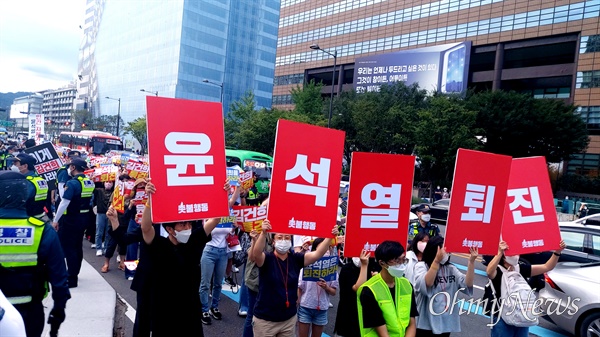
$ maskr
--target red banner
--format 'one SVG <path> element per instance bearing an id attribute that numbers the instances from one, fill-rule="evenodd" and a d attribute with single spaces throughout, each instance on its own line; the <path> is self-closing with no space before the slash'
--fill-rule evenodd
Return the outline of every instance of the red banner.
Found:
<path id="1" fill-rule="evenodd" d="M 249 232 L 255 230 L 260 233 L 262 230 L 262 223 L 264 219 L 266 219 L 267 214 L 267 210 L 266 206 L 233 206 L 233 214 L 236 218 L 237 224 L 242 231 Z"/>
<path id="2" fill-rule="evenodd" d="M 447 223 L 445 243 L 448 252 L 468 252 L 470 247 L 477 247 L 480 254 L 495 255 L 498 250 L 507 189 L 512 159 L 508 156 L 470 150 L 458 149 L 452 191 Z"/>
<path id="3" fill-rule="evenodd" d="M 373 252 L 382 241 L 389 240 L 399 241 L 406 248 L 415 161 L 415 156 L 353 152 L 352 157 L 352 163 L 350 175 L 350 183 L 352 187 L 349 194 L 344 256 L 351 257 L 358 257 L 363 248 Z M 394 168 L 377 170 L 377 174 L 372 173 L 374 167 L 381 168 Z"/>
<path id="4" fill-rule="evenodd" d="M 93 169 L 87 170 L 84 173 L 94 182 L 104 182 L 115 181 L 119 172 L 119 168 L 111 164 L 102 164 L 102 165 Z"/>
<path id="5" fill-rule="evenodd" d="M 227 194 L 223 189 L 226 179 L 226 169 L 224 135 L 222 107 L 220 103 L 147 96 L 147 118 L 150 176 L 157 192 L 152 197 L 152 220 L 156 223 L 194 220 L 198 219 L 229 216 Z"/>
<path id="6" fill-rule="evenodd" d="M 142 178 L 148 178 L 149 166 L 146 162 L 137 161 L 137 160 L 130 159 L 127 163 L 126 168 L 126 172 L 132 179 L 136 180 Z"/>
<path id="7" fill-rule="evenodd" d="M 502 239 L 507 242 L 510 249 L 506 251 L 507 255 L 527 254 L 558 249 L 561 238 L 546 161 L 544 157 L 513 158 L 511 169 L 502 228 Z"/>
<path id="8" fill-rule="evenodd" d="M 279 119 L 277 128 L 273 170 L 268 208 L 268 217 L 275 232 L 323 237 L 332 237 L 331 231 L 337 219 L 338 198 L 341 175 L 344 140 L 345 135 L 342 131 Z"/>
<path id="9" fill-rule="evenodd" d="M 124 200 L 126 196 L 130 194 L 134 186 L 134 180 L 127 180 L 123 181 L 116 179 L 114 183 L 114 192 L 113 192 L 111 205 L 115 208 L 115 210 L 123 214 L 125 210 L 125 204 Z"/>

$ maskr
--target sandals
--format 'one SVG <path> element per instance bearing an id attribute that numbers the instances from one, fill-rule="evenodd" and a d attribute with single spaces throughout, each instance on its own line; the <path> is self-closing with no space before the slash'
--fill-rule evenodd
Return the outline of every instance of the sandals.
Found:
<path id="1" fill-rule="evenodd" d="M 109 267 L 107 265 L 103 265 L 100 271 L 103 273 L 107 273 L 109 271 Z"/>
<path id="2" fill-rule="evenodd" d="M 125 265 L 124 264 L 120 264 L 118 268 L 120 270 L 125 271 Z"/>

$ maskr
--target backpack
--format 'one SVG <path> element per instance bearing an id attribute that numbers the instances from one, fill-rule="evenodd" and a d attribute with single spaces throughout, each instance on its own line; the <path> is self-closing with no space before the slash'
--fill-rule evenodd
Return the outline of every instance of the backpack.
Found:
<path id="1" fill-rule="evenodd" d="M 500 301 L 503 305 L 500 315 L 506 324 L 518 327 L 526 327 L 538 325 L 538 318 L 533 312 L 534 304 L 538 297 L 520 273 L 520 269 L 518 264 L 513 271 L 509 271 L 500 265 L 499 267 L 502 272 L 501 287 L 502 291 Z M 492 290 L 495 297 L 495 291 L 492 284 Z"/>

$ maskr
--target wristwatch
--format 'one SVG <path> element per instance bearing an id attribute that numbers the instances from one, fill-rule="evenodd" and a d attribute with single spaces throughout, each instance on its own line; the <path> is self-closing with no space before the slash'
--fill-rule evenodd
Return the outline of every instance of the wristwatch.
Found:
<path id="1" fill-rule="evenodd" d="M 557 256 L 561 256 L 562 253 L 553 252 L 553 255 Z"/>

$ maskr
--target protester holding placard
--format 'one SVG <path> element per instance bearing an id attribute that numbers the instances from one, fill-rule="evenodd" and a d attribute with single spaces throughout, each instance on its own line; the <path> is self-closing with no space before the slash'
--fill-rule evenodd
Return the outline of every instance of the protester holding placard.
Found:
<path id="1" fill-rule="evenodd" d="M 252 250 L 252 257 L 260 269 L 259 292 L 255 308 L 253 322 L 254 336 L 276 335 L 282 337 L 294 337 L 297 318 L 296 304 L 298 297 L 298 279 L 301 269 L 317 261 L 328 251 L 332 238 L 327 238 L 313 251 L 305 253 L 291 253 L 291 235 L 276 233 L 274 237 L 274 245 L 275 249 L 273 253 L 264 253 L 266 232 L 272 229 L 271 225 L 268 219 L 262 223 L 262 231 Z M 332 229 L 333 237 L 338 236 L 337 226 Z"/>
<path id="2" fill-rule="evenodd" d="M 149 198 L 145 192 L 146 182 L 145 178 L 138 178 L 135 182 L 132 190 L 129 195 L 129 203 L 125 218 L 128 222 L 127 233 L 135 232 L 141 223 L 141 217 L 145 208 L 145 204 Z M 132 242 L 127 244 L 125 261 L 134 262 L 138 260 L 139 242 Z M 137 271 L 126 266 L 125 271 L 125 278 L 131 281 L 134 279 L 135 273 Z"/>
<path id="3" fill-rule="evenodd" d="M 429 239 L 423 253 L 422 261 L 415 266 L 415 292 L 419 316 L 417 320 L 417 336 L 448 336 L 453 332 L 460 332 L 460 322 L 459 311 L 452 302 L 459 290 L 469 296 L 473 296 L 474 264 L 478 254 L 477 248 L 471 247 L 466 274 L 461 273 L 454 265 L 449 262 L 451 255 L 444 250 L 444 237 L 436 236 Z"/>

